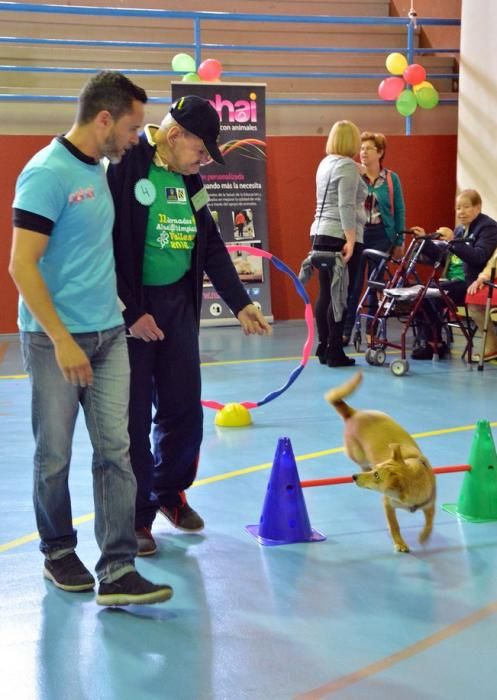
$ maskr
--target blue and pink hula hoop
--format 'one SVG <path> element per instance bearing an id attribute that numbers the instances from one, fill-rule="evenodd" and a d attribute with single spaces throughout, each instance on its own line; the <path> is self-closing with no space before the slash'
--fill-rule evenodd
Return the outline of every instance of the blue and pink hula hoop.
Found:
<path id="1" fill-rule="evenodd" d="M 248 409 L 252 409 L 266 404 L 275 399 L 283 393 L 292 385 L 303 370 L 309 359 L 314 340 L 314 318 L 311 303 L 307 292 L 295 273 L 283 262 L 275 256 L 268 252 L 259 248 L 241 245 L 228 245 L 227 248 L 230 253 L 240 251 L 245 252 L 251 255 L 264 258 L 270 261 L 276 268 L 290 277 L 294 285 L 297 292 L 303 300 L 305 305 L 304 316 L 307 328 L 307 337 L 304 343 L 303 347 L 301 360 L 299 365 L 293 369 L 284 385 L 277 389 L 269 393 L 257 402 L 249 401 L 240 402 L 240 405 Z M 225 405 L 216 401 L 210 400 L 202 400 L 201 402 L 204 407 L 219 410 L 223 409 Z"/>

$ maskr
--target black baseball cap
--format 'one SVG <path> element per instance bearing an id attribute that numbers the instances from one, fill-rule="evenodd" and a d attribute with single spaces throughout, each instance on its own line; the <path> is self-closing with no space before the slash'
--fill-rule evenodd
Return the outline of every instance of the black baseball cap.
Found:
<path id="1" fill-rule="evenodd" d="M 220 131 L 220 120 L 217 112 L 209 101 L 198 96 L 192 95 L 188 95 L 178 99 L 171 107 L 170 112 L 175 121 L 188 131 L 201 138 L 208 152 L 214 161 L 220 164 L 226 164 L 217 144 Z"/>

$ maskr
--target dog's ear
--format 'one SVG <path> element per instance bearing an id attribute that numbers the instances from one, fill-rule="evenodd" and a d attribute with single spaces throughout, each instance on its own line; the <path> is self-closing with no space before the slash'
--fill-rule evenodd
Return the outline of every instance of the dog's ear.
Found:
<path id="1" fill-rule="evenodd" d="M 398 462 L 404 461 L 403 460 L 401 451 L 401 447 L 399 443 L 392 443 L 388 445 L 391 450 L 392 456 L 392 460 Z"/>
<path id="2" fill-rule="evenodd" d="M 398 500 L 403 501 L 406 490 L 405 478 L 401 470 L 394 467 L 388 470 L 388 475 L 385 481 L 385 487 L 384 492 L 386 492 L 390 495 L 394 495 Z"/>

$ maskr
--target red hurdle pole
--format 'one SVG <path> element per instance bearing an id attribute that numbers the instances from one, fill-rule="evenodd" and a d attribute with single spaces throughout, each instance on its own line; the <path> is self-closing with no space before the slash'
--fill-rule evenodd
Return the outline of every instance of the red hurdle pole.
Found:
<path id="1" fill-rule="evenodd" d="M 338 485 L 353 482 L 352 476 L 340 476 L 330 478 L 310 480 L 301 481 L 300 484 L 302 488 L 310 487 Z M 433 467 L 433 473 L 438 474 L 471 471 L 471 465 L 452 465 L 454 466 Z"/>
<path id="2" fill-rule="evenodd" d="M 437 474 L 449 473 L 460 472 L 471 471 L 471 465 L 455 465 L 453 466 L 437 467 L 433 468 L 433 472 Z"/>

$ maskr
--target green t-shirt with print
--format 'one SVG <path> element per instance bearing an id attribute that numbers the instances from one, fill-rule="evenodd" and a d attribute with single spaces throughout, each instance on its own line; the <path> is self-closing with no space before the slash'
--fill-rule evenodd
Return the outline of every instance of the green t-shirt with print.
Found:
<path id="1" fill-rule="evenodd" d="M 446 273 L 447 280 L 456 280 L 465 281 L 464 267 L 463 262 L 459 257 L 454 254 L 450 254 L 449 262 Z"/>
<path id="2" fill-rule="evenodd" d="M 148 178 L 154 186 L 156 194 L 154 201 L 150 204 L 146 234 L 143 270 L 143 284 L 153 286 L 171 284 L 182 278 L 191 267 L 191 259 L 196 237 L 196 223 L 183 178 L 180 174 L 169 171 L 152 163 L 149 172 Z"/>

